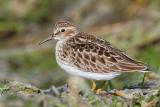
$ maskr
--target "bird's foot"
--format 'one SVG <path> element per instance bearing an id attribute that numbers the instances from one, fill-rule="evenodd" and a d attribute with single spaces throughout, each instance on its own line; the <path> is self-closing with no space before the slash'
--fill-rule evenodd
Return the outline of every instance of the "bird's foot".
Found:
<path id="1" fill-rule="evenodd" d="M 91 91 L 97 94 L 98 95 L 102 92 L 102 88 L 95 89 L 97 88 L 96 82 L 95 84 L 95 81 L 92 80 L 92 84 Z"/>
<path id="2" fill-rule="evenodd" d="M 102 89 L 100 88 L 95 91 L 97 95 L 101 94 L 102 93 Z"/>

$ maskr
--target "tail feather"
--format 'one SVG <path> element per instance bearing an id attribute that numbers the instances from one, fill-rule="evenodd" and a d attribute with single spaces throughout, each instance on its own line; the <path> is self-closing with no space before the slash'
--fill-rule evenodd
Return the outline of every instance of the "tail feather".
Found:
<path id="1" fill-rule="evenodd" d="M 148 66 L 146 66 L 146 69 L 138 72 L 145 72 L 143 73 L 147 72 L 151 72 L 152 71 L 150 67 Z"/>

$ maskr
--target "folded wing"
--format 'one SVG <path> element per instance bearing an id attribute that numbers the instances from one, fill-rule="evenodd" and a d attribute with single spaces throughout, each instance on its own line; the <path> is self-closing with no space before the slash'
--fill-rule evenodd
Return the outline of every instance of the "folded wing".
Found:
<path id="1" fill-rule="evenodd" d="M 146 65 L 143 64 L 130 58 L 119 50 L 115 48 L 112 47 L 110 43 L 104 40 L 94 36 L 84 33 L 80 33 L 75 36 L 69 39 L 66 43 L 66 49 L 70 49 L 70 54 L 66 57 L 69 57 L 71 62 L 71 66 L 74 66 L 81 70 L 88 72 L 104 73 L 113 72 L 127 72 L 140 71 L 144 71 L 147 69 Z"/>

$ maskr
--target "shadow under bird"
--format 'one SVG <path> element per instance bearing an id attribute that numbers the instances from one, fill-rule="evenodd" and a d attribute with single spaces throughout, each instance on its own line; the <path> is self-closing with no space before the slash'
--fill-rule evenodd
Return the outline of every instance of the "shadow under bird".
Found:
<path id="1" fill-rule="evenodd" d="M 56 60 L 60 67 L 65 71 L 71 75 L 74 75 L 82 77 L 93 80 L 110 80 L 118 76 L 122 73 L 129 72 L 148 72 L 147 66 L 144 64 L 138 61 L 133 60 L 116 48 L 112 47 L 110 43 L 105 40 L 98 37 L 97 36 L 86 33 L 80 32 L 71 22 L 67 21 L 59 21 L 55 23 L 54 31 L 48 38 L 38 44 L 42 44 L 50 40 L 55 39 L 59 41 L 56 44 L 56 53 L 55 51 L 56 56 Z"/>

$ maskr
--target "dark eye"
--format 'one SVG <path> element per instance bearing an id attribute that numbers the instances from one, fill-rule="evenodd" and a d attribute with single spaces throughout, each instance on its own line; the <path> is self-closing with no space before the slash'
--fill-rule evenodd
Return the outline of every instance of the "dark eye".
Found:
<path id="1" fill-rule="evenodd" d="M 61 32 L 65 32 L 65 29 L 61 29 Z"/>

